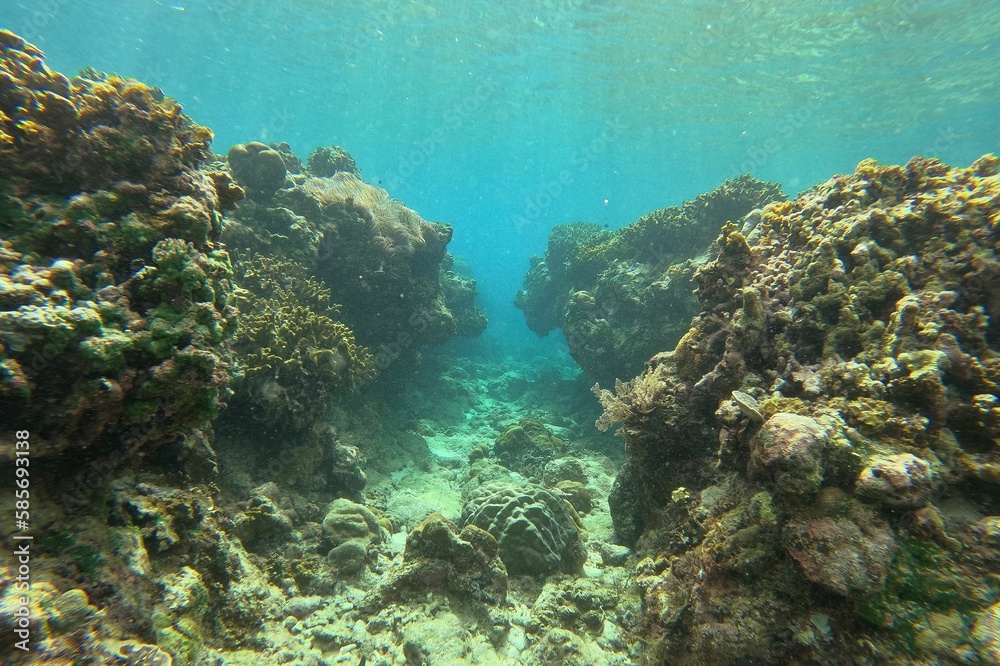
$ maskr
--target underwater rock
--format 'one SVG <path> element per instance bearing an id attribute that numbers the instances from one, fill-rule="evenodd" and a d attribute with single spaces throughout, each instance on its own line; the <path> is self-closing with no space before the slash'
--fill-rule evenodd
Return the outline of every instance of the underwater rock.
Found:
<path id="1" fill-rule="evenodd" d="M 458 274 L 443 268 L 440 280 L 442 285 L 444 302 L 447 309 L 455 316 L 456 328 L 455 334 L 460 337 L 471 338 L 478 337 L 485 330 L 488 323 L 487 316 L 476 306 L 477 288 L 475 280 L 469 277 Z M 446 265 L 451 256 L 446 254 Z"/>
<path id="2" fill-rule="evenodd" d="M 615 544 L 607 543 L 602 542 L 598 544 L 598 550 L 603 562 L 606 566 L 623 566 L 626 562 L 629 556 L 633 554 L 631 550 L 627 547 Z"/>
<path id="3" fill-rule="evenodd" d="M 579 514 L 584 515 L 590 513 L 593 509 L 593 498 L 591 492 L 584 484 L 577 481 L 564 480 L 556 484 L 552 489 L 562 496 Z"/>
<path id="4" fill-rule="evenodd" d="M 881 503 L 891 508 L 916 509 L 925 505 L 929 500 L 934 484 L 933 472 L 928 462 L 909 453 L 902 453 L 879 457 L 875 457 L 861 473 L 858 478 L 855 491 L 859 497 Z"/>
<path id="5" fill-rule="evenodd" d="M 525 289 L 519 292 L 514 305 L 524 311 L 527 324 L 541 338 L 557 327 L 562 329 L 574 360 L 591 376 L 604 383 L 636 374 L 650 356 L 674 345 L 687 329 L 691 316 L 698 312 L 691 279 L 698 257 L 707 251 L 725 221 L 738 221 L 753 210 L 771 202 L 784 199 L 779 186 L 742 175 L 682 205 L 654 211 L 616 232 L 607 232 L 597 225 L 578 223 L 557 226 L 551 231 L 545 259 L 535 259 L 524 279 Z"/>
<path id="6" fill-rule="evenodd" d="M 859 522 L 846 518 L 794 519 L 782 529 L 782 541 L 787 551 L 797 561 L 806 579 L 844 596 L 856 596 L 879 590 L 885 583 L 895 544 L 892 532 L 883 522 L 863 512 L 855 512 Z"/>
<path id="7" fill-rule="evenodd" d="M 596 662 L 590 646 L 572 632 L 557 627 L 546 632 L 540 640 L 535 643 L 531 650 L 531 658 L 534 663 L 543 664 L 559 664 L 563 666 L 590 666 Z"/>
<path id="8" fill-rule="evenodd" d="M 503 465 L 528 477 L 537 476 L 548 462 L 565 454 L 568 448 L 568 444 L 553 434 L 537 419 L 525 418 L 515 424 L 507 426 L 494 441 L 493 456 Z"/>
<path id="9" fill-rule="evenodd" d="M 813 418 L 787 413 L 777 413 L 767 420 L 756 434 L 751 443 L 750 472 L 751 476 L 757 475 L 770 479 L 779 493 L 808 497 L 818 491 L 823 481 L 822 459 L 828 437 L 826 429 Z"/>
<path id="10" fill-rule="evenodd" d="M 508 586 L 506 569 L 501 559 L 497 540 L 489 533 L 471 524 L 459 530 L 456 525 L 439 514 L 431 514 L 407 536 L 402 568 L 392 576 L 389 588 L 402 592 L 446 592 L 458 599 L 477 601 L 493 605 L 504 605 Z"/>
<path id="11" fill-rule="evenodd" d="M 301 620 L 327 605 L 328 600 L 321 596 L 317 595 L 301 596 L 291 598 L 285 603 L 284 610 L 286 614 Z"/>
<path id="12" fill-rule="evenodd" d="M 230 148 L 227 158 L 229 165 L 238 184 L 246 189 L 248 198 L 252 200 L 264 203 L 270 200 L 279 189 L 284 186 L 286 179 L 286 166 L 279 152 L 260 142 L 252 142 L 247 144 L 236 144 Z"/>
<path id="13" fill-rule="evenodd" d="M 501 558 L 510 574 L 545 575 L 558 572 L 573 573 L 579 572 L 587 556 L 580 535 L 579 519 L 572 507 L 564 500 L 544 488 L 532 485 L 516 486 L 501 484 L 488 484 L 475 490 L 468 498 L 462 512 L 461 525 L 475 525 L 490 533 L 498 541 Z"/>
<path id="14" fill-rule="evenodd" d="M 293 530 L 292 522 L 284 512 L 268 497 L 255 493 L 242 511 L 233 517 L 234 533 L 248 551 L 256 552 L 288 537 Z"/>
<path id="15" fill-rule="evenodd" d="M 571 481 L 586 484 L 589 480 L 588 476 L 581 461 L 577 458 L 573 457 L 564 457 L 552 460 L 546 463 L 542 475 L 543 484 L 550 487 L 557 485 L 560 481 Z"/>

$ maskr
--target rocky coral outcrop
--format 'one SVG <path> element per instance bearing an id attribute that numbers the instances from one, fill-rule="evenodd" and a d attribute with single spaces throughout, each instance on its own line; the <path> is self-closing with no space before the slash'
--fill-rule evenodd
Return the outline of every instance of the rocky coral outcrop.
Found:
<path id="1" fill-rule="evenodd" d="M 949 516 L 938 507 L 942 496 L 960 497 L 989 514 L 996 514 L 997 431 L 991 415 L 1000 380 L 991 291 L 983 279 L 995 262 L 1000 194 L 997 158 L 987 155 L 968 168 L 951 168 L 935 160 L 916 158 L 904 166 L 881 166 L 867 159 L 850 175 L 830 179 L 792 201 L 773 203 L 742 224 L 725 224 L 713 259 L 693 272 L 701 311 L 673 350 L 654 355 L 640 375 L 610 392 L 594 388 L 606 410 L 599 427 L 619 423 L 629 453 L 610 500 L 617 533 L 642 553 L 671 552 L 670 567 L 652 560 L 640 564 L 647 634 L 660 641 L 653 653 L 681 664 L 693 653 L 716 664 L 749 658 L 771 661 L 832 659 L 828 645 L 873 661 L 951 657 L 977 649 L 969 628 L 991 602 L 980 581 L 998 576 L 1000 560 L 984 553 L 985 523 Z M 769 498 L 755 518 L 733 508 L 763 493 Z M 749 567 L 754 585 L 738 578 Z M 725 588 L 726 602 L 711 594 Z M 783 644 L 779 630 L 794 638 Z"/>
<path id="2" fill-rule="evenodd" d="M 267 202 L 244 201 L 227 222 L 223 237 L 229 246 L 264 255 L 278 256 L 303 266 L 308 276 L 326 284 L 340 309 L 339 319 L 352 330 L 359 343 L 371 350 L 378 368 L 386 368 L 424 346 L 441 344 L 458 334 L 474 336 L 482 332 L 486 320 L 475 304 L 475 281 L 449 273 L 450 259 L 445 249 L 452 236 L 452 226 L 427 221 L 382 190 L 361 180 L 355 169 L 333 169 L 333 164 L 346 164 L 346 157 L 329 152 L 318 155 L 304 173 L 290 175 L 291 186 L 278 191 Z"/>
<path id="3" fill-rule="evenodd" d="M 511 574 L 543 575 L 556 572 L 574 573 L 579 571 L 586 557 L 580 533 L 579 519 L 574 510 L 564 499 L 541 487 L 532 485 L 516 486 L 496 483 L 483 485 L 471 493 L 462 511 L 462 524 L 476 526 L 491 534 L 497 540 L 501 558 Z"/>
<path id="4" fill-rule="evenodd" d="M 514 424 L 507 426 L 496 438 L 493 448 L 493 455 L 500 464 L 529 478 L 539 476 L 547 463 L 565 454 L 569 449 L 569 445 L 551 432 L 537 419 L 525 418 Z"/>
<path id="5" fill-rule="evenodd" d="M 446 592 L 457 599 L 501 606 L 505 604 L 508 586 L 507 571 L 499 555 L 499 545 L 492 534 L 474 525 L 467 525 L 460 530 L 455 524 L 438 514 L 431 514 L 407 536 L 402 569 L 392 575 L 387 587 L 396 593 Z"/>
<path id="6" fill-rule="evenodd" d="M 561 327 L 574 359 L 589 375 L 604 383 L 635 375 L 651 355 L 673 346 L 686 330 L 691 317 L 698 311 L 691 276 L 726 221 L 738 221 L 755 209 L 784 198 L 778 185 L 759 181 L 746 175 L 727 181 L 711 192 L 677 206 L 654 211 L 620 230 L 610 233 L 593 224 L 576 223 L 553 228 L 544 260 L 536 257 L 524 279 L 525 289 L 517 294 L 515 305 L 524 311 L 528 327 L 541 337 Z"/>
<path id="7" fill-rule="evenodd" d="M 226 158 L 237 183 L 246 189 L 248 198 L 255 201 L 268 202 L 279 189 L 286 184 L 286 166 L 281 154 L 276 150 L 260 142 L 251 142 L 247 144 L 237 144 L 230 148 Z"/>
<path id="8" fill-rule="evenodd" d="M 71 80 L 48 69 L 39 50 L 7 31 L 0 34 L 0 247 L 0 422 L 8 437 L 24 424 L 31 423 L 32 455 L 39 458 L 70 451 L 125 460 L 134 452 L 148 451 L 206 424 L 217 412 L 227 380 L 230 354 L 226 345 L 235 328 L 229 257 L 217 242 L 221 227 L 220 189 L 231 199 L 228 177 L 198 171 L 210 154 L 211 132 L 184 115 L 180 106 L 157 90 L 135 81 L 87 70 Z M 0 459 L 10 460 L 14 442 L 8 439 L 0 446 Z"/>

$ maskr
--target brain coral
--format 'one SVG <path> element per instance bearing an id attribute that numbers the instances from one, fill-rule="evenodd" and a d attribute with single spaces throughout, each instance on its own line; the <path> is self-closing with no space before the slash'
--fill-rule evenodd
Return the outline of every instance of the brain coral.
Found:
<path id="1" fill-rule="evenodd" d="M 499 544 L 501 558 L 510 573 L 535 575 L 559 572 L 573 573 L 579 571 L 586 557 L 575 512 L 562 498 L 539 486 L 530 485 L 516 486 L 494 483 L 477 488 L 468 498 L 462 512 L 461 525 L 475 525 L 492 534 Z"/>
<path id="2" fill-rule="evenodd" d="M 228 374 L 226 341 L 234 328 L 228 255 L 213 243 L 220 230 L 221 215 L 216 185 L 227 182 L 197 170 L 209 153 L 210 131 L 191 122 L 177 103 L 139 82 L 87 71 L 71 81 L 45 67 L 40 51 L 11 33 L 0 30 L 0 333 L 0 422 L 5 433 L 31 423 L 34 455 L 113 446 L 134 449 L 169 440 L 213 417 Z"/>

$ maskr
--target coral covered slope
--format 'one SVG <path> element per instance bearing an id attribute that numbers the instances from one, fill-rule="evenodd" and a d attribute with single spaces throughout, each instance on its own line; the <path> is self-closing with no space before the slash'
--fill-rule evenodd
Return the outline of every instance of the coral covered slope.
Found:
<path id="1" fill-rule="evenodd" d="M 37 49 L 9 32 L 0 32 L 0 387 L 2 439 L 27 422 L 32 424 L 36 456 L 108 447 L 136 450 L 169 440 L 207 422 L 216 413 L 227 375 L 227 339 L 234 329 L 228 255 L 214 243 L 222 226 L 217 186 L 225 188 L 227 177 L 199 172 L 199 165 L 210 153 L 211 131 L 192 122 L 175 102 L 142 83 L 88 71 L 71 80 L 46 68 Z M 0 447 L 0 459 L 10 455 L 11 442 Z"/>
<path id="2" fill-rule="evenodd" d="M 1000 188 L 996 157 L 986 155 L 968 168 L 951 168 L 935 160 L 916 158 L 903 167 L 862 162 L 854 174 L 832 178 L 790 201 L 766 206 L 756 225 L 725 225 L 716 258 L 694 272 L 701 311 L 674 350 L 656 355 L 639 376 L 612 392 L 597 391 L 607 412 L 598 425 L 620 424 L 629 455 L 610 499 L 618 535 L 652 557 L 639 565 L 649 633 L 669 663 L 731 663 L 737 656 L 769 663 L 911 663 L 915 660 L 993 660 L 997 655 L 975 627 L 992 622 L 1000 589 L 1000 559 L 995 548 L 1000 476 L 1000 368 L 996 275 Z"/>

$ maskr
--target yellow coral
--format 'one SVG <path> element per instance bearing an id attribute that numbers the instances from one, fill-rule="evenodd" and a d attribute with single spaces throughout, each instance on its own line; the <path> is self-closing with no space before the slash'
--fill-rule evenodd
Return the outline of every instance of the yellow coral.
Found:
<path id="1" fill-rule="evenodd" d="M 237 283 L 241 287 L 236 297 L 241 314 L 236 343 L 246 377 L 257 394 L 282 411 L 298 414 L 314 412 L 327 401 L 373 377 L 375 372 L 374 361 L 367 349 L 357 344 L 352 331 L 337 319 L 339 308 L 329 302 L 330 290 L 322 283 L 308 277 L 302 265 L 277 257 L 257 256 L 238 260 L 236 266 Z"/>

